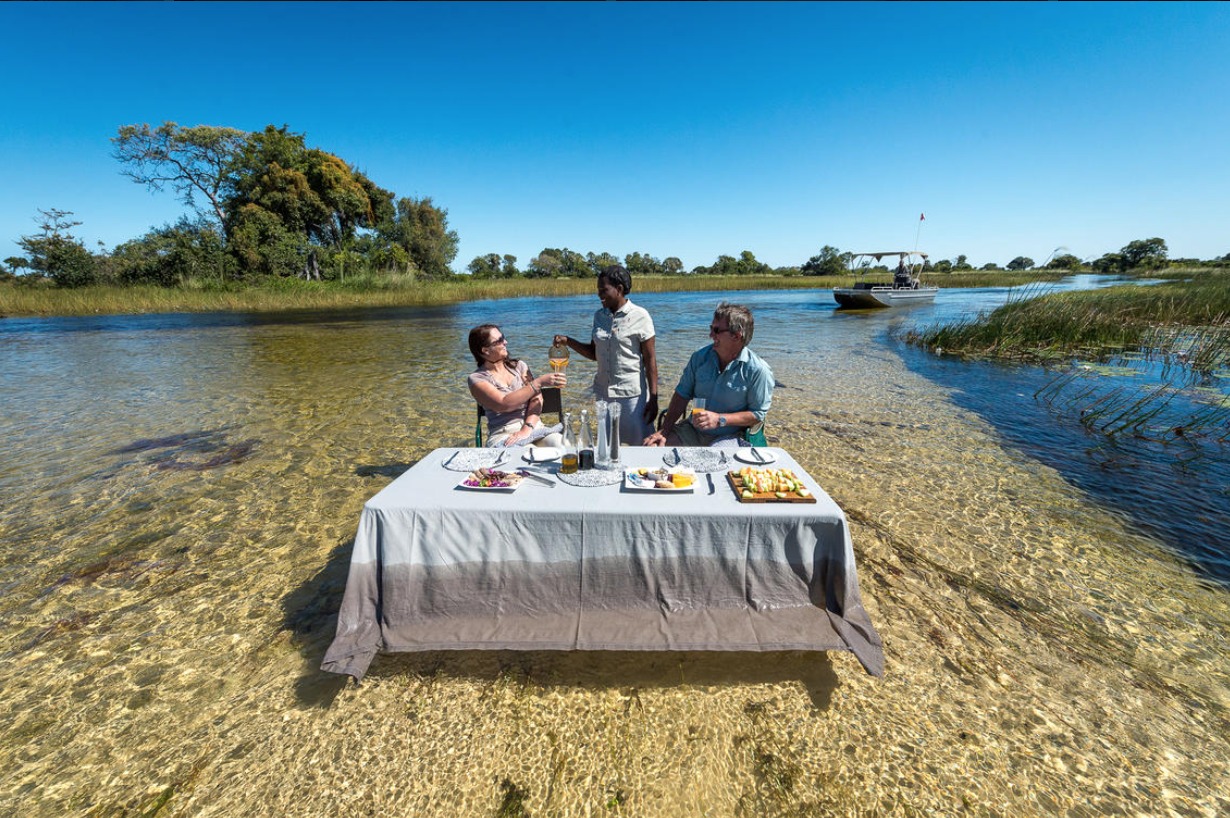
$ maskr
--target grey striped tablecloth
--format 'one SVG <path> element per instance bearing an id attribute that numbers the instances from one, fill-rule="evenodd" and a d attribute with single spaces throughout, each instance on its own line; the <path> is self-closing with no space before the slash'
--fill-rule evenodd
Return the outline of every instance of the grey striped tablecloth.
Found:
<path id="1" fill-rule="evenodd" d="M 843 512 L 785 450 L 773 448 L 779 466 L 793 469 L 815 493 L 816 504 L 745 504 L 738 502 L 723 473 L 713 474 L 715 493 L 701 474 L 693 491 L 664 494 L 626 491 L 621 484 L 587 489 L 560 484 L 552 488 L 528 480 L 514 492 L 478 492 L 457 488 L 464 475 L 441 466 L 457 449 L 440 449 L 429 454 L 366 503 L 361 516 L 335 638 L 321 668 L 361 679 L 377 652 L 457 649 L 580 650 L 851 650 L 870 674 L 883 675 L 882 642 L 862 604 L 849 532 Z M 624 447 L 621 458 L 627 467 L 662 465 L 662 448 Z"/>

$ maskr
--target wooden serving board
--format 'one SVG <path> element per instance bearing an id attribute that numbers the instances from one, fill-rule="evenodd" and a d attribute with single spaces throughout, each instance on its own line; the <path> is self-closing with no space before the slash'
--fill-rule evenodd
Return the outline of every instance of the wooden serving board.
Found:
<path id="1" fill-rule="evenodd" d="M 778 497 L 774 492 L 757 492 L 750 498 L 743 497 L 744 483 L 738 472 L 727 472 L 726 475 L 738 501 L 745 503 L 765 503 L 769 502 L 782 503 L 816 503 L 817 501 L 814 495 L 807 497 L 803 497 L 792 491 L 785 493 L 785 497 Z"/>

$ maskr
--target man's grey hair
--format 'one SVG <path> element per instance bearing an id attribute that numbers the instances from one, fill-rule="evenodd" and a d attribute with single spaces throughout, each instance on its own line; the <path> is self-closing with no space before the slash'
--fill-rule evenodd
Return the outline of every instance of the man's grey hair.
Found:
<path id="1" fill-rule="evenodd" d="M 752 339 L 754 327 L 754 320 L 751 310 L 745 306 L 723 302 L 715 309 L 714 320 L 725 319 L 730 330 L 739 333 L 745 346 L 750 345 Z"/>

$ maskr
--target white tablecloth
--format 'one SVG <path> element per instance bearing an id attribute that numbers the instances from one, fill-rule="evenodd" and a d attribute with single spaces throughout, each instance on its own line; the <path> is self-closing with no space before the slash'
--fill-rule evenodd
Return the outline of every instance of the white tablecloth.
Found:
<path id="1" fill-rule="evenodd" d="M 458 449 L 439 449 L 428 455 L 370 500 L 362 512 L 335 638 L 321 668 L 361 679 L 377 652 L 453 649 L 588 650 L 851 650 L 871 675 L 883 675 L 882 643 L 862 605 L 848 527 L 843 512 L 785 450 L 773 449 L 778 466 L 792 469 L 814 493 L 817 503 L 739 503 L 723 472 L 713 474 L 714 494 L 702 474 L 692 492 L 654 493 L 628 491 L 621 485 L 585 489 L 559 483 L 553 488 L 527 480 L 515 492 L 481 492 L 457 488 L 464 475 L 441 467 Z M 624 447 L 621 460 L 629 467 L 661 465 L 666 448 Z"/>

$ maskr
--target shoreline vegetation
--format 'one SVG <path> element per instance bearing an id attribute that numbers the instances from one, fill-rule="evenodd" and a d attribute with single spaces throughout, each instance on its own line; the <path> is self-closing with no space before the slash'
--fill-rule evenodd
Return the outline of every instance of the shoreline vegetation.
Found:
<path id="1" fill-rule="evenodd" d="M 1151 286 L 1128 285 L 1096 290 L 1037 294 L 1035 284 L 994 311 L 903 333 L 902 341 L 939 354 L 1055 367 L 1056 374 L 1034 395 L 1058 412 L 1071 414 L 1086 428 L 1112 438 L 1123 436 L 1164 444 L 1182 443 L 1175 455 L 1194 463 L 1192 444 L 1203 439 L 1219 445 L 1230 441 L 1230 398 L 1213 383 L 1230 375 L 1230 271 L 1199 269 L 1173 269 L 1149 275 L 1170 279 Z"/>
<path id="2" fill-rule="evenodd" d="M 425 306 L 491 299 L 529 297 L 559 297 L 593 294 L 592 279 L 564 278 L 470 279 L 464 275 L 443 281 L 400 275 L 359 275 L 344 280 L 318 281 L 295 278 L 271 279 L 250 285 L 193 279 L 180 286 L 167 287 L 151 284 L 99 285 L 71 288 L 22 286 L 13 281 L 0 282 L 0 317 L 36 317 L 227 311 L 272 312 L 276 311 Z M 698 275 L 636 276 L 636 292 L 660 292 L 798 289 L 823 289 L 852 285 L 856 276 L 752 275 Z M 976 271 L 926 274 L 927 281 L 944 288 L 1018 286 L 1058 280 L 1071 273 L 1065 270 L 1031 270 L 1027 271 Z"/>
<path id="3" fill-rule="evenodd" d="M 1167 280 L 1152 286 L 1125 285 L 1096 290 L 1050 293 L 1033 286 L 993 311 L 948 323 L 907 331 L 903 340 L 927 350 L 966 357 L 1043 364 L 1080 356 L 1103 359 L 1126 352 L 1181 353 L 1194 368 L 1213 368 L 1225 362 L 1230 337 L 1230 271 L 1201 268 L 1175 268 L 1164 271 L 1141 271 L 1139 275 Z M 1192 349 L 1193 332 L 1207 341 Z"/>

